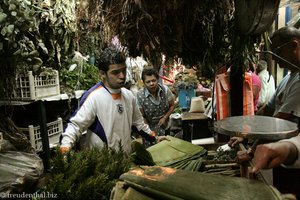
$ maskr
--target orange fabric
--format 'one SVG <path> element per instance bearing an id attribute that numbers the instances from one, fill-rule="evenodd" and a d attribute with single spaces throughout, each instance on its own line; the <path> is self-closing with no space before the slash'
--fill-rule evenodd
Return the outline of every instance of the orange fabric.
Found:
<path id="1" fill-rule="evenodd" d="M 220 120 L 225 118 L 231 116 L 231 111 L 230 92 L 231 88 L 230 86 L 229 73 L 223 73 L 216 76 L 215 84 L 216 92 L 216 104 L 217 120 Z M 243 86 L 243 115 L 254 115 L 253 95 L 252 90 L 252 80 L 251 73 L 246 72 L 245 74 Z"/>
<path id="2" fill-rule="evenodd" d="M 111 93 L 112 97 L 114 100 L 122 98 L 121 97 L 121 93 Z M 102 85 L 100 86 L 95 90 L 93 92 L 97 90 L 102 88 L 103 86 Z"/>
<path id="3" fill-rule="evenodd" d="M 254 107 L 253 96 L 252 81 L 252 77 L 251 73 L 247 72 L 246 72 L 244 77 L 243 90 L 243 115 L 254 115 Z"/>
<path id="4" fill-rule="evenodd" d="M 121 93 L 111 93 L 112 97 L 114 100 L 122 98 L 121 97 Z"/>
<path id="5" fill-rule="evenodd" d="M 231 108 L 230 103 L 230 86 L 229 77 L 227 73 L 223 73 L 216 76 L 215 86 L 216 90 L 216 102 L 217 120 L 219 120 L 225 118 L 229 116 L 231 111 L 230 108 Z"/>

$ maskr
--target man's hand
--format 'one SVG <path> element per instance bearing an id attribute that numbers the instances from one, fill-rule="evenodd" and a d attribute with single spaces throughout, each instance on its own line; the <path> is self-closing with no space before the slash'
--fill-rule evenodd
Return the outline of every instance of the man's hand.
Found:
<path id="1" fill-rule="evenodd" d="M 159 120 L 158 125 L 159 126 L 164 126 L 166 123 L 168 119 L 169 118 L 163 117 Z"/>
<path id="2" fill-rule="evenodd" d="M 164 140 L 170 140 L 166 137 L 168 136 L 157 136 L 156 139 L 156 143 L 158 143 Z"/>
<path id="3" fill-rule="evenodd" d="M 293 143 L 286 141 L 282 142 L 279 142 L 260 145 L 257 146 L 254 155 L 254 161 L 255 165 L 252 170 L 252 173 L 257 173 L 262 169 L 268 169 L 276 167 L 281 165 L 282 164 L 293 164 L 297 158 L 298 156 L 297 149 L 296 147 Z"/>
<path id="4" fill-rule="evenodd" d="M 244 138 L 240 137 L 231 137 L 228 143 L 229 148 L 230 147 L 233 147 L 238 144 L 243 142 L 244 140 Z"/>
<path id="5" fill-rule="evenodd" d="M 68 147 L 60 147 L 60 153 L 63 154 L 67 154 L 70 150 L 70 148 Z"/>

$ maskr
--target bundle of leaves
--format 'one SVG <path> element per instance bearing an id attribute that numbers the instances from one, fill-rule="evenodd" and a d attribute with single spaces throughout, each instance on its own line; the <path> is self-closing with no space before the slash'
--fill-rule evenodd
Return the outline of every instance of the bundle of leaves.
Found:
<path id="1" fill-rule="evenodd" d="M 188 71 L 181 72 L 176 75 L 175 79 L 176 81 L 174 86 L 178 89 L 196 89 L 198 86 L 199 81 L 195 73 L 190 73 L 190 70 L 186 70 Z"/>
<path id="2" fill-rule="evenodd" d="M 133 164 L 138 165 L 145 165 L 152 166 L 157 164 L 154 162 L 152 157 L 149 151 L 147 151 L 143 144 L 140 143 L 140 142 L 133 140 L 135 141 L 132 141 L 131 145 L 133 152 L 130 156 L 131 160 L 132 160 Z"/>
<path id="3" fill-rule="evenodd" d="M 67 200 L 98 199 L 109 199 L 111 191 L 117 180 L 121 174 L 129 170 L 130 160 L 122 150 L 118 151 L 106 148 L 98 149 L 89 149 L 83 150 L 77 153 L 68 153 L 65 158 L 60 152 L 52 161 L 51 176 L 50 180 L 43 192 L 48 192 L 56 194 L 59 199 Z"/>
<path id="4" fill-rule="evenodd" d="M 214 156 L 213 160 L 216 161 L 234 161 L 236 157 L 238 149 L 238 147 L 234 147 L 236 148 L 233 148 L 227 151 L 222 150 L 218 151 L 216 155 Z"/>
<path id="5" fill-rule="evenodd" d="M 80 67 L 77 62 L 76 65 L 75 69 L 71 70 L 64 68 L 61 69 L 59 74 L 60 78 L 60 88 L 62 93 L 71 93 L 76 90 L 87 90 L 101 80 L 100 73 L 97 67 L 86 62 L 84 62 Z"/>
<path id="6" fill-rule="evenodd" d="M 0 90 L 0 96 L 10 97 L 14 89 L 16 72 L 26 74 L 29 70 L 34 72 L 34 74 L 38 75 L 42 67 L 51 67 L 58 70 L 62 63 L 73 51 L 75 47 L 75 42 L 74 38 L 76 29 L 75 0 L 68 1 L 60 0 L 51 0 L 47 1 L 39 0 L 4 0 L 0 2 L 0 57 L 1 61 L 0 66 L 0 75 L 5 78 L 0 80 L 1 89 Z"/>
<path id="7" fill-rule="evenodd" d="M 103 6 L 104 10 L 108 13 L 105 18 L 110 27 L 110 31 L 115 33 L 130 50 L 130 55 L 134 56 L 142 54 L 150 60 L 156 66 L 160 53 L 164 53 L 168 57 L 180 56 L 187 63 L 195 63 L 199 62 L 208 68 L 214 68 L 217 64 L 226 62 L 229 57 L 228 49 L 230 48 L 232 39 L 234 12 L 234 1 L 230 0 L 218 0 L 212 1 L 208 0 L 194 1 L 175 0 L 165 1 L 148 1 L 142 0 L 130 1 L 122 0 L 117 3 L 111 0 L 105 0 Z"/>

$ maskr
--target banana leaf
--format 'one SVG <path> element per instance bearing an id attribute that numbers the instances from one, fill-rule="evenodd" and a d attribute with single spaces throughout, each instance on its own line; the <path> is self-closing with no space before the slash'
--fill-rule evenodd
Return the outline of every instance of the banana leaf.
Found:
<path id="1" fill-rule="evenodd" d="M 189 142 L 174 137 L 168 136 L 167 135 L 167 140 L 164 140 L 146 149 L 150 152 L 150 153 L 155 163 L 160 166 L 169 166 L 176 165 L 176 163 L 185 162 L 198 158 L 206 154 L 208 152 L 203 147 L 195 145 Z"/>
<path id="2" fill-rule="evenodd" d="M 149 197 L 142 193 L 136 190 L 131 187 L 126 187 L 125 183 L 122 181 L 118 181 L 112 191 L 110 196 L 110 200 L 147 200 L 154 200 L 154 199 Z"/>
<path id="3" fill-rule="evenodd" d="M 164 167 L 154 166 L 144 166 L 146 167 L 135 168 L 121 175 L 120 179 L 124 181 L 128 186 L 132 187 L 140 192 L 144 193 L 153 198 L 158 199 L 178 199 L 201 200 L 241 200 L 239 199 L 248 200 L 258 199 L 261 200 L 277 200 L 282 199 L 279 191 L 272 186 L 256 180 L 251 180 L 239 177 L 230 177 L 219 175 L 209 174 L 198 172 L 193 172 Z"/>

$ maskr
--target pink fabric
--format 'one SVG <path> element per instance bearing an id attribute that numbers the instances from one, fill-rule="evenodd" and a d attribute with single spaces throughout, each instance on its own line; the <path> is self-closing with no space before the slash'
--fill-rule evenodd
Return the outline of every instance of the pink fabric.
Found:
<path id="1" fill-rule="evenodd" d="M 251 71 L 252 79 L 252 86 L 258 86 L 259 90 L 260 93 L 261 90 L 261 81 L 259 77 L 259 76 L 252 72 Z M 254 104 L 254 110 L 257 111 L 257 107 L 259 98 L 259 93 L 255 98 L 254 100 L 253 98 Z"/>

